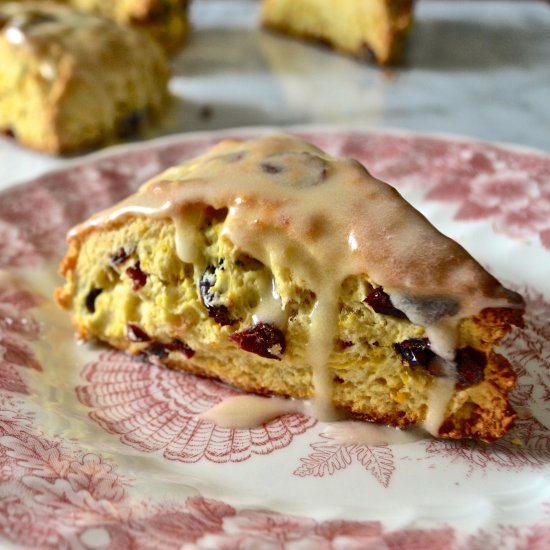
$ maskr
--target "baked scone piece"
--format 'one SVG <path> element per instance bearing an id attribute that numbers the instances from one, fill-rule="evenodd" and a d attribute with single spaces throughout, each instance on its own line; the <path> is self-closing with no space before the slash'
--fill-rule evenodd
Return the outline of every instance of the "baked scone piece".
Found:
<path id="1" fill-rule="evenodd" d="M 188 0 L 53 0 L 53 1 L 71 6 L 77 9 L 117 21 L 119 23 L 141 29 L 159 43 L 167 52 L 174 52 L 186 39 L 189 31 L 188 8 Z M 5 0 L 0 0 L 0 5 L 7 2 Z"/>
<path id="2" fill-rule="evenodd" d="M 118 24 L 112 21 L 49 2 L 0 3 L 0 133 L 11 135 L 22 144 L 49 153 L 65 153 L 95 147 L 135 133 L 160 112 L 167 99 L 168 68 L 164 53 L 156 43 L 139 31 Z"/>
<path id="3" fill-rule="evenodd" d="M 188 0 L 65 0 L 71 5 L 81 10 L 97 14 L 114 20 L 122 24 L 129 25 L 143 30 L 159 43 L 169 52 L 175 51 L 186 39 L 189 31 L 188 8 Z"/>
<path id="4" fill-rule="evenodd" d="M 474 438 L 491 441 L 507 432 L 515 417 L 507 398 L 516 378 L 508 362 L 492 348 L 512 326 L 522 324 L 523 299 L 505 288 L 456 243 L 441 234 L 392 187 L 370 176 L 366 169 L 353 159 L 333 158 L 295 136 L 270 136 L 246 142 L 224 141 L 200 157 L 170 169 L 142 186 L 139 192 L 77 226 L 68 235 L 69 250 L 60 267 L 67 283 L 55 293 L 59 304 L 70 311 L 78 334 L 85 339 L 99 339 L 119 349 L 148 357 L 167 366 L 218 379 L 255 393 L 312 400 L 317 415 L 327 420 L 334 410 L 393 426 L 422 426 L 434 435 L 450 438 Z"/>
<path id="5" fill-rule="evenodd" d="M 321 41 L 340 51 L 384 65 L 393 63 L 397 60 L 402 50 L 404 41 L 410 29 L 413 15 L 413 0 L 262 0 L 261 20 L 264 27 L 297 37 Z"/>

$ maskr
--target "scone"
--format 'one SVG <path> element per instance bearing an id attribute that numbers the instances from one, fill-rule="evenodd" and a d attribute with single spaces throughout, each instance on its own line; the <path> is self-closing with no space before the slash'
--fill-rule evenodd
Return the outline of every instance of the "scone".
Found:
<path id="1" fill-rule="evenodd" d="M 73 323 L 82 339 L 95 339 L 171 367 L 214 378 L 255 393 L 311 400 L 318 415 L 326 420 L 334 410 L 396 427 L 421 426 L 438 437 L 494 440 L 508 431 L 515 417 L 507 398 L 516 378 L 507 360 L 494 351 L 494 346 L 512 326 L 522 324 L 523 299 L 502 286 L 456 243 L 441 234 L 390 186 L 372 177 L 358 162 L 345 158 L 333 158 L 295 136 L 271 136 L 247 142 L 224 141 L 202 156 L 168 170 L 142 186 L 139 192 L 72 229 L 68 236 L 69 250 L 60 267 L 67 283 L 55 293 L 59 304 L 71 312 Z"/>
<path id="2" fill-rule="evenodd" d="M 172 52 L 178 48 L 186 39 L 189 31 L 188 10 L 188 0 L 65 0 L 71 5 L 79 9 L 113 19 L 119 23 L 133 26 L 144 31 L 164 47 L 167 51 Z"/>
<path id="3" fill-rule="evenodd" d="M 66 4 L 80 10 L 114 20 L 121 24 L 132 26 L 140 29 L 149 35 L 161 45 L 167 52 L 174 52 L 186 39 L 189 31 L 188 8 L 188 0 L 52 0 L 58 3 Z M 0 0 L 0 5 L 5 2 L 5 0 Z"/>
<path id="4" fill-rule="evenodd" d="M 413 9 L 413 0 L 262 0 L 261 20 L 264 27 L 297 37 L 321 41 L 338 50 L 385 65 L 392 63 L 398 58 L 412 23 Z"/>
<path id="5" fill-rule="evenodd" d="M 49 2 L 0 3 L 0 133 L 8 134 L 24 145 L 49 153 L 66 153 L 95 147 L 135 133 L 160 112 L 167 100 L 167 86 L 169 73 L 164 53 L 156 43 L 139 31 L 119 25 L 112 21 Z"/>

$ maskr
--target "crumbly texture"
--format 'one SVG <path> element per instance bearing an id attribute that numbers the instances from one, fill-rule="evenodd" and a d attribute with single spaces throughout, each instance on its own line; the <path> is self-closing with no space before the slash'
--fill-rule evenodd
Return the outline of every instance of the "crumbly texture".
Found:
<path id="1" fill-rule="evenodd" d="M 183 263 L 176 252 L 175 226 L 171 220 L 136 217 L 73 237 L 61 271 L 68 281 L 55 295 L 59 304 L 72 312 L 72 321 L 83 339 L 99 339 L 119 349 L 153 359 L 167 366 L 218 379 L 249 391 L 261 394 L 306 398 L 313 397 L 312 372 L 306 360 L 306 347 L 310 334 L 310 315 L 316 296 L 301 280 L 293 275 L 291 266 L 279 265 L 271 269 L 240 251 L 222 232 L 225 212 L 208 209 L 201 219 L 200 236 L 204 265 Z M 425 329 L 406 320 L 376 312 L 364 299 L 378 286 L 365 275 L 349 276 L 340 288 L 337 328 L 328 365 L 333 383 L 333 402 L 338 408 L 364 419 L 402 427 L 421 423 L 427 414 L 430 389 L 439 377 L 422 366 L 409 364 L 396 350 L 395 344 L 412 339 L 426 338 Z M 506 398 L 514 384 L 515 376 L 508 362 L 492 350 L 512 324 L 521 324 L 521 312 L 507 309 L 487 309 L 477 316 L 464 319 L 460 322 L 457 348 L 476 348 L 486 359 L 486 365 L 481 367 L 481 378 L 470 384 L 457 385 L 446 411 L 439 435 L 450 438 L 472 438 L 491 441 L 503 435 L 512 425 L 515 415 Z M 264 357 L 243 349 L 230 337 L 254 326 L 252 315 L 273 279 L 279 293 L 286 320 L 283 330 L 286 349 L 271 349 L 277 358 Z"/>
<path id="2" fill-rule="evenodd" d="M 121 24 L 128 25 L 143 31 L 155 40 L 168 52 L 173 52 L 184 43 L 189 33 L 188 0 L 53 0 L 57 3 L 63 3 L 80 10 L 111 19 Z M 0 5 L 6 1 L 0 0 Z"/>
<path id="3" fill-rule="evenodd" d="M 316 40 L 327 44 L 337 50 L 384 65 L 394 63 L 402 52 L 404 41 L 411 27 L 413 11 L 413 0 L 263 0 L 261 17 L 264 27 L 296 37 Z"/>
<path id="4" fill-rule="evenodd" d="M 105 19 L 47 2 L 0 3 L 0 128 L 0 132 L 12 136 L 23 145 L 52 154 L 69 153 L 97 147 L 135 134 L 154 120 L 162 110 L 168 99 L 167 88 L 169 73 L 165 55 L 157 44 L 141 32 Z"/>

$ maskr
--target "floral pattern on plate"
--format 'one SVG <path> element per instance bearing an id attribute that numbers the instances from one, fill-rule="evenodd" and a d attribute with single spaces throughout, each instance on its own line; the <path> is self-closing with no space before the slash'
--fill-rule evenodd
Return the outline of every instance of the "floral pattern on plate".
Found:
<path id="1" fill-rule="evenodd" d="M 518 266 L 511 285 L 523 291 L 528 303 L 526 330 L 513 332 L 503 344 L 503 350 L 516 365 L 519 377 L 513 400 L 521 415 L 513 434 L 494 445 L 427 440 L 406 445 L 340 446 L 323 434 L 322 425 L 303 415 L 286 415 L 255 430 L 220 430 L 196 416 L 234 390 L 219 383 L 161 369 L 111 351 L 96 350 L 67 376 L 67 387 L 54 388 L 42 383 L 56 366 L 44 351 L 46 326 L 37 313 L 45 300 L 12 275 L 20 268 L 38 268 L 61 258 L 67 229 L 93 212 L 120 199 L 163 168 L 200 152 L 223 137 L 248 137 L 251 132 L 236 132 L 181 136 L 101 153 L 1 194 L 0 207 L 0 534 L 7 542 L 30 547 L 75 548 L 409 548 L 546 548 L 550 543 L 550 489 L 547 478 L 550 464 L 550 380 L 549 285 L 534 288 L 521 277 L 526 266 Z M 512 247 L 525 246 L 515 238 L 528 239 L 533 265 L 548 270 L 550 242 L 550 157 L 474 141 L 403 134 L 304 130 L 298 133 L 334 154 L 352 155 L 365 163 L 374 174 L 394 183 L 404 194 L 413 189 L 426 203 L 450 205 L 449 222 L 464 224 L 483 221 L 485 234 L 503 236 Z M 168 465 L 170 475 L 192 476 L 212 482 L 215 488 L 180 497 L 150 493 L 143 488 L 162 484 Z M 258 486 L 253 477 L 277 475 L 277 485 L 269 488 L 279 496 L 272 507 L 248 491 Z M 41 413 L 51 406 L 67 424 L 84 422 L 83 436 L 70 436 L 49 423 L 50 415 Z M 411 513 L 419 486 L 435 505 Z M 466 511 L 460 506 L 470 498 L 493 511 L 492 515 Z M 214 483 L 221 477 L 235 481 L 230 490 L 240 492 L 235 500 Z M 359 514 L 346 496 L 356 489 Z M 139 457 L 149 458 L 141 470 L 131 466 Z M 437 502 L 450 506 L 448 516 L 442 515 Z M 512 502 L 509 515 L 500 502 Z M 307 503 L 297 513 L 295 500 Z M 325 505 L 336 504 L 329 515 Z M 76 410 L 83 420 L 71 416 Z"/>
<path id="2" fill-rule="evenodd" d="M 317 423 L 310 417 L 295 414 L 282 416 L 259 428 L 239 430 L 218 427 L 209 421 L 200 419 L 199 415 L 226 398 L 242 393 L 223 384 L 184 373 L 172 371 L 136 360 L 115 352 L 101 354 L 97 362 L 86 365 L 82 375 L 88 385 L 76 387 L 79 400 L 85 405 L 93 409 L 90 417 L 110 433 L 122 435 L 121 441 L 146 452 L 162 450 L 165 459 L 192 463 L 203 459 L 217 463 L 245 461 L 255 455 L 269 454 L 290 445 L 295 437 L 303 433 Z"/>

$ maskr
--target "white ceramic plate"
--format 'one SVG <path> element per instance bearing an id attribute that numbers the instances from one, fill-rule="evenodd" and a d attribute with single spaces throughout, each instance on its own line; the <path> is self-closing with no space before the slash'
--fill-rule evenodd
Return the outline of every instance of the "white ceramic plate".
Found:
<path id="1" fill-rule="evenodd" d="M 159 368 L 104 348 L 75 344 L 66 316 L 53 306 L 54 268 L 64 252 L 67 228 L 124 196 L 165 167 L 198 153 L 224 136 L 247 137 L 262 130 L 187 135 L 116 149 L 81 161 L 0 194 L 0 532 L 5 545 L 65 548 L 290 548 L 294 549 L 409 548 L 549 548 L 550 540 L 550 156 L 468 140 L 395 133 L 303 130 L 298 133 L 332 153 L 357 157 L 375 175 L 392 183 L 442 230 L 459 241 L 503 282 L 522 293 L 527 300 L 526 329 L 514 331 L 501 346 L 520 376 L 512 399 L 521 416 L 510 436 L 492 445 L 426 440 L 401 445 L 339 446 L 324 432 L 327 426 L 303 415 L 287 415 L 254 430 L 227 430 L 198 419 L 198 414 L 236 391 L 215 382 Z"/>

